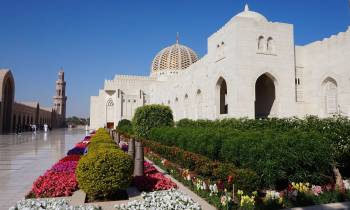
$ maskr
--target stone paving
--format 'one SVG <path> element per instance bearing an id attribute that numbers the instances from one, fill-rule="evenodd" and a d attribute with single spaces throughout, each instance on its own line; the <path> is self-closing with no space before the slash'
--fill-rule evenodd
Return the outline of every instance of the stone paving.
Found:
<path id="1" fill-rule="evenodd" d="M 0 135 L 0 209 L 7 209 L 15 204 L 15 202 L 23 198 L 29 191 L 34 180 L 48 169 L 57 161 L 64 156 L 69 149 L 73 148 L 74 144 L 81 140 L 86 134 L 84 130 L 72 129 L 57 129 L 47 133 L 39 132 L 36 134 L 30 133 L 24 133 L 21 135 L 10 134 L 12 135 Z"/>

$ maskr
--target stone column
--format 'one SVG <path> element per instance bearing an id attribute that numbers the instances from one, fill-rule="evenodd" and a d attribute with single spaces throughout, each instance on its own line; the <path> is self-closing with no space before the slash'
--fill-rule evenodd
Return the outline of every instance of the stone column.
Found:
<path id="1" fill-rule="evenodd" d="M 144 155 L 143 146 L 141 141 L 136 141 L 135 144 L 136 154 L 135 154 L 134 171 L 134 176 L 143 176 L 144 174 Z"/>
<path id="2" fill-rule="evenodd" d="M 119 145 L 120 141 L 120 133 L 116 131 L 114 138 L 115 142 Z"/>
<path id="3" fill-rule="evenodd" d="M 128 155 L 130 155 L 134 161 L 135 157 L 135 142 L 134 138 L 130 138 L 128 146 Z"/>

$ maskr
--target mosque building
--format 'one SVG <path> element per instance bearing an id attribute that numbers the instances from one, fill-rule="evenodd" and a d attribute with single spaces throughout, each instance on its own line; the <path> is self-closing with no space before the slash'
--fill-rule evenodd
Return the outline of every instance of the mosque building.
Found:
<path id="1" fill-rule="evenodd" d="M 66 107 L 66 103 L 67 97 L 65 94 L 65 89 L 66 83 L 64 79 L 64 72 L 60 71 L 58 74 L 58 79 L 56 82 L 56 95 L 53 97 L 54 107 L 50 108 L 42 107 L 40 106 L 39 102 L 15 102 L 15 81 L 13 76 L 11 70 L 7 69 L 0 69 L 0 134 L 8 133 L 12 132 L 16 132 L 16 129 L 20 128 L 20 130 L 27 130 L 31 127 L 29 126 L 34 124 L 38 126 L 42 126 L 46 124 L 51 128 L 59 127 L 63 127 L 65 125 Z"/>
<path id="2" fill-rule="evenodd" d="M 99 96 L 91 96 L 90 111 L 90 127 L 94 129 L 100 127 L 115 127 L 121 119 L 131 119 L 137 107 L 147 104 L 162 104 L 170 106 L 173 112 L 175 120 L 179 120 L 183 118 L 196 119 L 214 119 L 246 117 L 250 118 L 283 117 L 303 117 L 307 115 L 316 115 L 323 118 L 338 114 L 350 117 L 350 26 L 346 31 L 322 40 L 313 42 L 303 46 L 295 46 L 294 41 L 294 30 L 292 24 L 268 21 L 263 15 L 253 11 L 246 5 L 244 11 L 236 15 L 221 28 L 209 37 L 207 54 L 200 59 L 192 49 L 177 42 L 159 52 L 152 61 L 150 76 L 138 76 L 116 75 L 114 79 L 105 81 L 103 89 L 99 89 Z"/>

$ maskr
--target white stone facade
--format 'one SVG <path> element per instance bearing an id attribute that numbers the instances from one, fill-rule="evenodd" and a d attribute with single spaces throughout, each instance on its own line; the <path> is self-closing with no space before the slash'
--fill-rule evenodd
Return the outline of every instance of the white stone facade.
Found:
<path id="1" fill-rule="evenodd" d="M 284 23 L 270 22 L 262 15 L 252 11 L 246 6 L 245 10 L 234 17 L 215 33 L 208 38 L 208 53 L 200 59 L 184 69 L 179 65 L 177 70 L 173 68 L 155 72 L 152 65 L 150 77 L 116 75 L 114 79 L 105 81 L 104 89 L 99 91 L 99 96 L 91 96 L 90 119 L 90 127 L 94 129 L 106 126 L 113 127 L 122 119 L 131 119 L 137 107 L 147 104 L 160 104 L 169 105 L 173 111 L 175 121 L 183 118 L 198 119 L 215 119 L 229 117 L 247 117 L 251 118 L 278 117 L 302 117 L 306 115 L 316 115 L 320 117 L 325 117 L 337 114 L 350 116 L 350 28 L 346 31 L 320 41 L 314 42 L 304 46 L 294 46 L 293 25 Z M 180 53 L 174 59 L 181 59 L 184 55 Z M 170 56 L 166 62 L 172 62 Z M 157 55 L 158 59 L 163 59 Z"/>

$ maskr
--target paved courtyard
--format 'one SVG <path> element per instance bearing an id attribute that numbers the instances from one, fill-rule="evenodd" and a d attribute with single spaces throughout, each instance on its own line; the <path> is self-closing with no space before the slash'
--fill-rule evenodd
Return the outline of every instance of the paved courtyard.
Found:
<path id="1" fill-rule="evenodd" d="M 65 155 L 68 150 L 72 148 L 75 144 L 85 136 L 85 131 L 76 129 L 60 129 L 51 131 L 46 134 L 42 132 L 38 132 L 36 135 L 31 133 L 25 133 L 21 135 L 0 135 L 0 209 L 6 209 L 15 204 L 16 201 L 24 197 L 25 195 L 30 189 L 34 180 L 40 175 L 44 173 L 53 164 L 58 160 Z"/>

